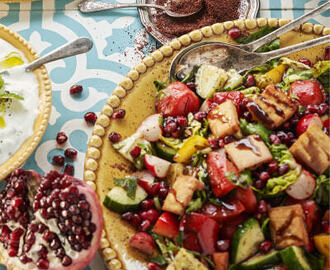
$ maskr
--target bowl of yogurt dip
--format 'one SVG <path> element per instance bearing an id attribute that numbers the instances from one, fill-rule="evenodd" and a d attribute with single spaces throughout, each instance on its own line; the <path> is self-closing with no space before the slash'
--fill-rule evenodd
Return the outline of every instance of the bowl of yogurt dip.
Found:
<path id="1" fill-rule="evenodd" d="M 38 58 L 37 54 L 28 42 L 16 33 L 4 26 L 0 25 L 0 126 L 0 181 L 4 179 L 11 171 L 23 164 L 32 153 L 40 141 L 46 129 L 48 122 L 51 109 L 51 83 L 46 68 L 43 66 L 32 72 L 26 72 L 23 67 L 24 64 L 31 62 Z M 10 72 L 1 72 L 7 70 Z"/>

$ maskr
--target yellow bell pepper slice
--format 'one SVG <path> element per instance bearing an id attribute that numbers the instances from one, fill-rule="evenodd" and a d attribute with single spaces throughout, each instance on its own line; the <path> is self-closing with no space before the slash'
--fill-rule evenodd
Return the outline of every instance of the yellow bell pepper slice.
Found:
<path id="1" fill-rule="evenodd" d="M 256 82 L 258 87 L 260 88 L 264 88 L 269 85 L 272 84 L 276 84 L 281 82 L 283 75 L 287 68 L 287 65 L 283 64 L 281 64 L 274 68 L 269 71 L 263 75 L 255 75 Z"/>
<path id="2" fill-rule="evenodd" d="M 330 254 L 330 235 L 322 234 L 314 236 L 314 240 L 315 246 L 320 253 L 324 255 L 328 258 L 329 258 Z"/>
<path id="3" fill-rule="evenodd" d="M 198 150 L 203 149 L 209 146 L 209 143 L 207 139 L 203 137 L 198 135 L 195 135 L 191 137 L 186 141 L 185 141 L 181 149 L 180 148 L 174 157 L 173 160 L 178 163 L 185 163 L 189 162 L 191 158 Z"/>

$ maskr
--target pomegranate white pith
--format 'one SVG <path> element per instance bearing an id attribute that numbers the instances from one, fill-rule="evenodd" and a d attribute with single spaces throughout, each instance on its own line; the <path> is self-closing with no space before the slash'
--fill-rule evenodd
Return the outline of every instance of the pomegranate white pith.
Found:
<path id="1" fill-rule="evenodd" d="M 95 193 L 90 187 L 83 182 L 68 175 L 63 175 L 53 171 L 41 178 L 35 172 L 18 169 L 7 179 L 5 190 L 0 193 L 0 252 L 7 266 L 14 269 L 57 269 L 80 270 L 87 266 L 93 258 L 98 249 L 103 227 L 102 212 Z"/>

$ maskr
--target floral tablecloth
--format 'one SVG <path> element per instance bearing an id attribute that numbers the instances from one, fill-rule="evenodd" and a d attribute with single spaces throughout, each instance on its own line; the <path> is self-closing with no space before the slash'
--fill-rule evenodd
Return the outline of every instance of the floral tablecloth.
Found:
<path id="1" fill-rule="evenodd" d="M 88 126 L 83 119 L 83 114 L 89 111 L 99 112 L 108 97 L 117 84 L 129 70 L 147 54 L 156 47 L 155 41 L 147 35 L 140 23 L 136 9 L 108 11 L 93 14 L 83 15 L 77 11 L 77 5 L 80 0 L 49 0 L 6 4 L 0 0 L 0 23 L 7 25 L 27 39 L 41 55 L 45 54 L 69 41 L 82 36 L 88 37 L 94 41 L 94 48 L 87 54 L 74 57 L 47 64 L 47 68 L 53 83 L 53 102 L 51 118 L 46 133 L 38 147 L 23 168 L 33 169 L 39 172 L 46 172 L 55 168 L 51 163 L 52 156 L 65 151 L 57 145 L 55 140 L 57 132 L 62 131 L 69 135 L 69 139 L 64 148 L 72 147 L 78 150 L 78 157 L 74 163 L 75 169 L 75 176 L 82 177 L 84 156 L 87 146 L 88 137 L 92 130 L 92 126 Z M 316 0 L 261 0 L 261 7 L 258 17 L 297 18 L 309 10 L 325 2 Z M 81 84 L 84 88 L 82 95 L 78 97 L 72 97 L 69 93 L 69 87 L 74 84 Z M 315 18 L 310 22 L 329 25 L 329 11 Z M 97 270 L 105 269 L 101 259 L 98 255 L 88 269 Z M 135 0 L 118 0 L 122 3 L 133 3 Z M 0 265 L 0 270 L 6 269 Z"/>

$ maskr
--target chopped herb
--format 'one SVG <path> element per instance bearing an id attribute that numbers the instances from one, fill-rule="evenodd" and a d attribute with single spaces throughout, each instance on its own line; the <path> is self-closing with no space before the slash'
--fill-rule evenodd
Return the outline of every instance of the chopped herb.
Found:
<path id="1" fill-rule="evenodd" d="M 158 92 L 159 91 L 167 87 L 167 84 L 163 82 L 156 80 L 155 79 L 154 84 L 156 88 Z"/>
<path id="2" fill-rule="evenodd" d="M 137 186 L 137 179 L 135 178 L 129 177 L 131 178 L 123 178 L 125 179 L 115 178 L 114 181 L 114 185 L 117 186 L 123 187 L 126 190 L 127 194 L 128 197 L 134 200 L 135 198 Z"/>
<path id="3" fill-rule="evenodd" d="M 201 198 L 199 196 L 198 198 L 190 201 L 190 203 L 189 203 L 185 213 L 187 214 L 188 213 L 197 211 L 202 208 L 203 204 L 203 202 Z"/>
<path id="4" fill-rule="evenodd" d="M 192 70 L 189 72 L 181 82 L 184 83 L 186 83 L 192 81 L 194 79 L 195 75 L 199 68 L 200 67 L 196 65 L 194 66 L 193 66 Z"/>
<path id="5" fill-rule="evenodd" d="M 259 39 L 264 36 L 272 32 L 278 28 L 276 27 L 272 27 L 267 25 L 263 27 L 259 30 L 246 36 L 238 37 L 240 38 L 235 39 L 236 42 L 242 44 L 247 44 Z"/>
<path id="6" fill-rule="evenodd" d="M 187 251 L 191 253 L 195 256 L 200 258 L 201 259 L 205 260 L 212 268 L 215 268 L 215 264 L 214 263 L 210 258 L 206 256 L 201 254 L 201 253 L 195 251 L 187 250 Z"/>
<path id="7" fill-rule="evenodd" d="M 21 96 L 17 94 L 11 93 L 3 93 L 5 94 L 0 94 L 0 99 L 12 99 L 23 100 L 25 99 Z"/>
<path id="8" fill-rule="evenodd" d="M 175 239 L 175 243 L 179 246 L 182 247 L 183 245 L 183 231 L 180 230 L 178 235 Z"/>
<path id="9" fill-rule="evenodd" d="M 167 261 L 165 259 L 163 255 L 157 255 L 157 256 L 150 259 L 149 261 L 152 262 L 156 263 L 161 266 L 163 266 L 167 265 Z"/>

